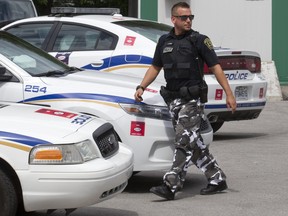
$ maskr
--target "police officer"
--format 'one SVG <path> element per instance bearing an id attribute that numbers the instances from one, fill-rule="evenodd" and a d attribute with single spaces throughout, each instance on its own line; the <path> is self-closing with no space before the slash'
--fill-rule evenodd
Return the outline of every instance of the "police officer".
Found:
<path id="1" fill-rule="evenodd" d="M 214 194 L 227 189 L 226 176 L 217 163 L 205 144 L 200 134 L 200 129 L 201 119 L 205 118 L 203 108 L 206 101 L 205 82 L 202 78 L 203 62 L 207 64 L 209 68 L 214 74 L 217 80 L 224 90 L 226 95 L 226 105 L 233 113 L 236 109 L 236 102 L 228 82 L 218 60 L 212 44 L 209 38 L 191 29 L 192 21 L 194 17 L 191 12 L 190 6 L 185 1 L 174 4 L 171 10 L 171 20 L 174 26 L 168 34 L 160 37 L 156 47 L 152 64 L 147 71 L 140 85 L 136 87 L 135 100 L 139 102 L 143 100 L 142 97 L 146 87 L 154 81 L 162 68 L 164 69 L 164 74 L 166 82 L 166 87 L 162 88 L 160 92 L 166 103 L 172 116 L 172 122 L 176 133 L 175 140 L 175 149 L 173 163 L 171 168 L 163 177 L 163 184 L 150 189 L 151 192 L 168 200 L 173 200 L 176 192 L 182 189 L 187 169 L 190 164 L 194 163 L 197 167 L 203 171 L 209 183 L 206 188 L 201 189 L 200 194 L 205 195 Z"/>

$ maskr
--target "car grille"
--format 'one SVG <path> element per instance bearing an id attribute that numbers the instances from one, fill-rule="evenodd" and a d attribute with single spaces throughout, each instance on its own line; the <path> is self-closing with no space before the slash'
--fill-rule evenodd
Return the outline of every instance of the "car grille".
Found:
<path id="1" fill-rule="evenodd" d="M 113 127 L 110 123 L 106 123 L 100 127 L 93 133 L 93 137 L 103 157 L 106 158 L 112 155 L 119 149 L 119 145 L 116 133 Z"/>
<path id="2" fill-rule="evenodd" d="M 105 198 L 113 194 L 122 190 L 127 186 L 127 182 L 126 182 L 124 183 L 123 183 L 120 185 L 116 187 L 106 191 L 102 193 L 103 194 L 99 197 L 102 198 L 100 199 Z"/>

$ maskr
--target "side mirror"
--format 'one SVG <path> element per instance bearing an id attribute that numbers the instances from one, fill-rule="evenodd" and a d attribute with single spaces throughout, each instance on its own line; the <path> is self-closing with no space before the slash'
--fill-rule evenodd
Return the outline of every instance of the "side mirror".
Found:
<path id="1" fill-rule="evenodd" d="M 0 66 L 0 76 L 4 75 L 6 71 L 6 68 L 2 66 Z"/>
<path id="2" fill-rule="evenodd" d="M 12 75 L 8 74 L 6 74 L 6 68 L 2 66 L 0 66 L 0 81 L 8 81 L 12 79 L 14 77 Z"/>

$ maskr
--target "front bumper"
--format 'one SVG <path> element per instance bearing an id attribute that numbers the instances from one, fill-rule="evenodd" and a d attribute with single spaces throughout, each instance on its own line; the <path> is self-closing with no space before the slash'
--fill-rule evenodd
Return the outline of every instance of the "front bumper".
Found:
<path id="1" fill-rule="evenodd" d="M 171 121 L 166 121 L 148 118 L 142 118 L 131 115 L 125 115 L 125 116 L 117 120 L 117 122 L 111 122 L 117 132 L 118 132 L 123 143 L 129 145 L 132 149 L 134 153 L 135 160 L 134 165 L 134 171 L 145 171 L 162 170 L 166 170 L 171 168 L 174 152 L 174 148 L 175 132 Z M 211 127 L 210 129 L 201 134 L 203 138 L 206 145 L 208 145 L 212 142 L 213 138 L 213 131 Z M 123 127 L 119 127 L 120 124 Z"/>
<path id="2" fill-rule="evenodd" d="M 107 159 L 99 158 L 82 164 L 76 165 L 31 165 L 29 171 L 23 170 L 17 171 L 21 184 L 23 192 L 23 197 L 24 207 L 26 211 L 50 209 L 77 208 L 92 205 L 113 197 L 123 191 L 127 184 L 128 180 L 132 174 L 133 170 L 133 153 L 126 147 L 120 146 L 118 153 Z"/>

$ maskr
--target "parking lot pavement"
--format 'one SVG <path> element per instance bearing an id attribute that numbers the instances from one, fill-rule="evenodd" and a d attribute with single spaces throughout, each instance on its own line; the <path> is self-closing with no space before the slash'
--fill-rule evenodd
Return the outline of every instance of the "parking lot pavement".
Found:
<path id="1" fill-rule="evenodd" d="M 148 192 L 149 188 L 160 183 L 164 172 L 141 172 L 131 178 L 128 186 L 123 193 L 112 199 L 93 206 L 78 209 L 70 215 L 73 216 L 166 216 L 185 216 L 189 215 L 200 216 L 220 215 L 225 216 L 286 216 L 288 211 L 288 198 L 287 194 L 288 188 L 288 164 L 287 159 L 288 155 L 288 129 L 287 125 L 288 119 L 288 101 L 282 101 L 280 102 L 269 102 L 261 114 L 258 119 L 246 121 L 232 122 L 227 122 L 223 126 L 214 136 L 214 141 L 210 147 L 211 151 L 226 174 L 229 188 L 226 192 L 220 194 L 208 196 L 203 196 L 199 195 L 200 189 L 206 186 L 206 180 L 203 174 L 193 166 L 189 170 L 183 191 L 179 193 L 174 201 L 166 201 Z M 58 210 L 50 216 L 57 216 L 64 215 L 64 210 Z M 36 212 L 28 216 L 45 216 L 44 212 Z"/>

